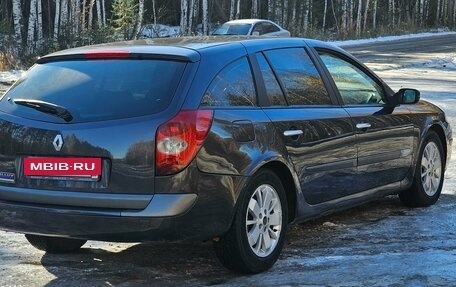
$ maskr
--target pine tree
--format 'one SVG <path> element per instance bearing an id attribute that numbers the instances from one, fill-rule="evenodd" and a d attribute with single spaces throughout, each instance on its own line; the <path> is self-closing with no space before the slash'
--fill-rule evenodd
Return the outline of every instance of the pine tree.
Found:
<path id="1" fill-rule="evenodd" d="M 130 40 L 135 37 L 133 28 L 132 23 L 135 23 L 137 17 L 136 16 L 137 5 L 134 0 L 114 0 L 112 4 L 113 22 L 115 30 L 119 32 L 124 40 Z"/>

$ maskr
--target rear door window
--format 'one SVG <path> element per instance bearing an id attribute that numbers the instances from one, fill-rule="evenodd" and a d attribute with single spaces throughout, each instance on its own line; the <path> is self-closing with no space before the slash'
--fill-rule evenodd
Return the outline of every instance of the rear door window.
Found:
<path id="1" fill-rule="evenodd" d="M 101 120 L 125 118 L 148 115 L 160 112 L 167 108 L 175 92 L 177 86 L 181 78 L 186 64 L 182 62 L 166 60 L 143 60 L 118 59 L 114 60 L 99 60 L 87 61 L 81 60 L 52 62 L 36 65 L 29 70 L 23 78 L 19 80 L 1 100 L 0 110 L 25 117 L 41 120 L 48 120 L 53 118 L 34 109 L 13 104 L 15 99 L 34 100 L 42 101 L 66 108 L 73 116 L 73 122 L 87 122 Z M 56 117 L 55 122 L 61 122 Z"/>
<path id="2" fill-rule="evenodd" d="M 287 101 L 289 105 L 329 105 L 332 103 L 330 97 L 316 68 L 304 49 L 305 48 L 289 48 L 285 49 L 270 50 L 265 52 L 265 54 L 282 84 L 285 89 Z"/>
<path id="3" fill-rule="evenodd" d="M 256 53 L 257 59 L 263 78 L 265 86 L 266 92 L 269 102 L 273 106 L 282 106 L 287 105 L 281 88 L 275 76 L 265 58 L 262 53 Z"/>

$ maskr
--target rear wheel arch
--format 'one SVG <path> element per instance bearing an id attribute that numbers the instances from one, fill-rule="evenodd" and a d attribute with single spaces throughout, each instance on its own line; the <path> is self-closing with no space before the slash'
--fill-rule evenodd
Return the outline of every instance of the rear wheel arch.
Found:
<path id="1" fill-rule="evenodd" d="M 264 169 L 268 169 L 275 173 L 279 178 L 284 188 L 287 199 L 288 213 L 288 222 L 292 222 L 296 216 L 296 211 L 297 197 L 296 188 L 293 177 L 289 169 L 286 165 L 281 162 L 277 161 L 272 161 L 274 162 L 269 162 L 262 166 L 259 170 Z"/>

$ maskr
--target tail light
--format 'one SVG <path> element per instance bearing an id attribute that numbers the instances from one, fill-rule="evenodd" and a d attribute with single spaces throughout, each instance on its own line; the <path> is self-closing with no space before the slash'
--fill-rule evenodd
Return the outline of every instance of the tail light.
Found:
<path id="1" fill-rule="evenodd" d="M 177 173 L 186 167 L 194 158 L 201 147 L 210 129 L 213 118 L 213 111 L 209 110 L 186 110 L 180 112 L 174 117 L 159 127 L 156 134 L 156 175 L 167 175 Z"/>

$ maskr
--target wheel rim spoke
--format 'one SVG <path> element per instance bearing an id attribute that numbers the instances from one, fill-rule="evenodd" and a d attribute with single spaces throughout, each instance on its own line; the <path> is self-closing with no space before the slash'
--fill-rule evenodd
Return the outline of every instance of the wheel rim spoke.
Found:
<path id="1" fill-rule="evenodd" d="M 264 250 L 269 250 L 272 245 L 272 240 L 270 236 L 269 231 L 262 234 L 264 235 L 262 237 L 263 241 L 263 245 L 262 243 Z"/>
<path id="2" fill-rule="evenodd" d="M 281 216 L 280 214 L 275 212 L 276 213 L 271 214 L 270 217 L 270 225 L 275 226 L 279 226 L 281 223 Z"/>
<path id="3" fill-rule="evenodd" d="M 256 245 L 259 241 L 261 233 L 258 227 L 259 226 L 254 226 L 252 230 L 249 234 L 248 236 L 249 244 L 252 246 Z"/>
<path id="4" fill-rule="evenodd" d="M 254 219 L 257 219 L 259 216 L 260 212 L 260 208 L 258 203 L 255 199 L 251 199 L 249 203 L 248 212 L 252 215 Z"/>

